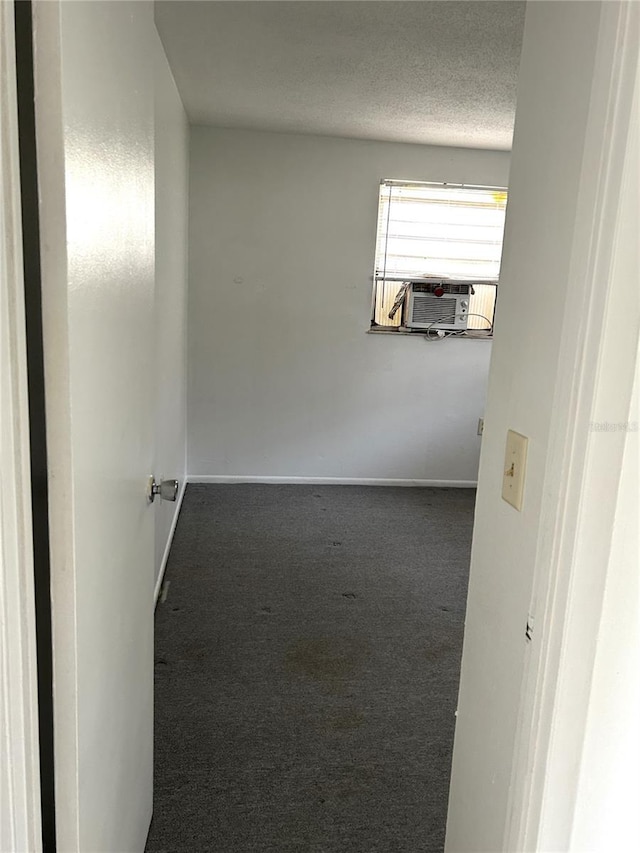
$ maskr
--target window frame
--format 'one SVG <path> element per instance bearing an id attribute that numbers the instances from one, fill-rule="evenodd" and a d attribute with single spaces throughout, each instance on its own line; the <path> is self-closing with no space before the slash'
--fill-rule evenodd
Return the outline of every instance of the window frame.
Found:
<path id="1" fill-rule="evenodd" d="M 472 286 L 491 286 L 495 288 L 492 317 L 487 317 L 491 324 L 489 328 L 479 329 L 470 328 L 453 332 L 447 332 L 446 336 L 481 338 L 492 338 L 499 288 L 500 266 L 496 277 L 474 278 L 424 274 L 423 276 L 393 274 L 389 276 L 381 276 L 378 263 L 381 233 L 388 233 L 389 219 L 384 226 L 381 219 L 383 198 L 382 187 L 423 187 L 446 188 L 499 193 L 505 195 L 505 213 L 508 200 L 508 186 L 502 186 L 462 183 L 447 181 L 426 181 L 402 179 L 380 178 L 378 193 L 377 222 L 373 264 L 371 313 L 368 331 L 374 333 L 416 335 L 425 336 L 425 329 L 413 329 L 402 325 L 383 325 L 376 322 L 376 312 L 379 302 L 379 286 L 381 282 L 398 282 L 399 287 L 403 282 L 418 282 L 422 284 L 432 282 L 464 282 Z M 504 240 L 504 226 L 500 247 L 500 265 Z M 398 311 L 405 310 L 402 305 Z"/>

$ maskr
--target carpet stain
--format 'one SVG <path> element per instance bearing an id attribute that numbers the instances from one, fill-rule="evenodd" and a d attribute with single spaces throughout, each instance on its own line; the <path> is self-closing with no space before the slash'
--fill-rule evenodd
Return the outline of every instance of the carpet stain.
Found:
<path id="1" fill-rule="evenodd" d="M 334 692 L 342 692 L 348 682 L 356 673 L 368 655 L 368 644 L 363 639 L 334 637 L 336 638 L 301 638 L 288 650 L 286 658 L 287 669 L 292 672 L 301 674 L 323 684 Z"/>

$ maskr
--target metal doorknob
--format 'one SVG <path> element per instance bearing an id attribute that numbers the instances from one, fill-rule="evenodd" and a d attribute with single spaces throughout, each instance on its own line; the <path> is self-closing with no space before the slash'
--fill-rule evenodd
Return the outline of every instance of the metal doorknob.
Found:
<path id="1" fill-rule="evenodd" d="M 163 480 L 159 483 L 156 482 L 154 477 L 150 477 L 148 492 L 148 498 L 150 502 L 153 502 L 157 494 L 161 500 L 172 501 L 176 502 L 179 486 L 178 481 L 174 479 Z"/>

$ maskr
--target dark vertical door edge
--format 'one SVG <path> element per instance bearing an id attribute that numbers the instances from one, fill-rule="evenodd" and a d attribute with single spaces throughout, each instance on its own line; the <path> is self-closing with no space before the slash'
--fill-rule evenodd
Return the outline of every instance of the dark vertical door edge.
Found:
<path id="1" fill-rule="evenodd" d="M 15 30 L 20 173 L 28 383 L 35 595 L 40 775 L 43 852 L 50 853 L 56 852 L 54 754 L 53 680 L 47 461 L 40 249 L 34 89 L 32 6 L 30 0 L 15 0 Z"/>

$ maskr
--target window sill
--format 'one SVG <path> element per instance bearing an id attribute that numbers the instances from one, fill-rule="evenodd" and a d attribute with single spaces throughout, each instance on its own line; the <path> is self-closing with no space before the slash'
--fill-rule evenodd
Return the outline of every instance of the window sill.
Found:
<path id="1" fill-rule="evenodd" d="M 391 336 L 408 336 L 425 339 L 426 335 L 424 330 L 419 330 L 411 331 L 405 328 L 391 329 L 376 327 L 371 327 L 367 330 L 367 334 Z M 472 330 L 468 333 L 466 332 L 450 335 L 446 335 L 441 338 L 434 336 L 428 340 L 439 341 L 453 338 L 457 340 L 493 341 L 493 334 L 489 335 L 483 334 L 481 330 Z"/>

